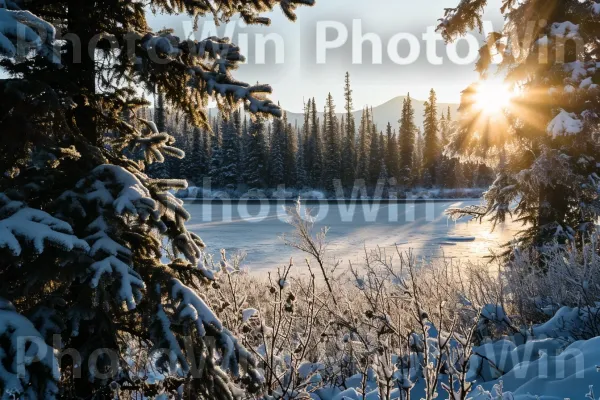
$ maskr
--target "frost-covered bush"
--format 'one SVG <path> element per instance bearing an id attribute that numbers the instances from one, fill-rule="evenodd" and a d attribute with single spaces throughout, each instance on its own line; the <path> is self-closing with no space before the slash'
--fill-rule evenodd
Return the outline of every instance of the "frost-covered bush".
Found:
<path id="1" fill-rule="evenodd" d="M 514 307 L 514 311 L 526 322 L 538 322 L 546 320 L 552 316 L 562 307 L 578 308 L 587 313 L 586 327 L 573 327 L 581 332 L 572 332 L 587 338 L 600 334 L 600 315 L 596 316 L 595 310 L 600 299 L 600 256 L 597 251 L 598 247 L 598 236 L 594 234 L 582 248 L 574 245 L 561 246 L 557 245 L 547 246 L 544 250 L 544 266 L 540 269 L 539 256 L 535 250 L 517 252 L 514 258 L 505 268 L 503 274 L 507 291 L 507 296 Z"/>
<path id="2" fill-rule="evenodd" d="M 598 384 L 593 355 L 570 359 L 581 351 L 591 351 L 596 339 L 575 344 L 596 309 L 579 302 L 579 290 L 571 277 L 565 287 L 552 294 L 544 290 L 544 280 L 533 286 L 535 275 L 508 276 L 508 266 L 460 264 L 447 259 L 425 260 L 383 249 L 367 250 L 361 263 L 345 266 L 328 257 L 326 230 L 315 230 L 310 218 L 299 218 L 306 209 L 298 206 L 290 210 L 290 220 L 297 230 L 294 235 L 284 238 L 287 244 L 305 251 L 308 258 L 299 263 L 292 262 L 265 276 L 246 274 L 237 257 L 229 258 L 222 252 L 220 260 L 208 262 L 216 280 L 206 294 L 207 301 L 218 317 L 257 361 L 257 369 L 264 378 L 264 392 L 274 398 L 312 398 L 316 400 L 434 398 L 450 394 L 453 399 L 480 398 L 510 398 L 524 396 L 528 393 L 546 395 L 575 377 L 579 363 L 583 366 L 583 386 L 571 385 L 560 393 L 571 396 L 585 395 L 588 384 Z M 518 301 L 525 299 L 528 286 L 534 288 L 537 294 L 551 295 L 564 304 L 579 305 L 579 309 L 564 307 L 557 312 L 519 314 Z M 564 267 L 576 265 L 582 270 L 586 257 L 580 253 L 567 263 L 570 254 L 556 250 L 557 259 L 548 263 L 557 267 L 555 278 L 565 280 Z M 519 264 L 532 275 L 536 264 L 524 257 Z M 549 377 L 540 384 L 529 384 L 544 371 Z M 533 324 L 532 316 L 542 323 Z"/>
<path id="3" fill-rule="evenodd" d="M 216 281 L 205 297 L 225 326 L 232 332 L 257 360 L 258 371 L 264 376 L 264 391 L 275 398 L 304 398 L 310 395 L 315 399 L 356 398 L 377 396 L 382 399 L 407 398 L 411 391 L 428 399 L 445 390 L 458 394 L 470 392 L 470 387 L 465 379 L 470 348 L 476 325 L 478 312 L 475 306 L 458 295 L 461 288 L 452 265 L 448 263 L 434 265 L 397 253 L 387 255 L 380 249 L 365 253 L 364 263 L 344 268 L 326 255 L 326 231 L 314 232 L 310 218 L 298 218 L 301 207 L 291 209 L 291 220 L 297 231 L 294 236 L 285 238 L 288 244 L 304 250 L 309 258 L 297 265 L 292 262 L 262 278 L 245 274 L 236 261 L 228 258 L 222 253 L 220 262 L 214 264 Z"/>

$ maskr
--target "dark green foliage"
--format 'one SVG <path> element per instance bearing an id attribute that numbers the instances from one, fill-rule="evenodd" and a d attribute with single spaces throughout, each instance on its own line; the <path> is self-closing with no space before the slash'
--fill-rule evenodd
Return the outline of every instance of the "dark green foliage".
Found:
<path id="1" fill-rule="evenodd" d="M 147 2 L 103 0 L 93 1 L 58 0 L 52 1 L 3 2 L 3 7 L 20 5 L 37 16 L 51 20 L 61 36 L 68 33 L 80 40 L 85 50 L 96 33 L 103 35 L 96 52 L 79 51 L 76 41 L 66 40 L 57 43 L 61 50 L 52 56 L 45 45 L 36 56 L 0 59 L 3 72 L 0 82 L 0 151 L 0 222 L 20 221 L 31 227 L 27 235 L 18 234 L 10 245 L 0 248 L 0 293 L 4 308 L 28 317 L 50 346 L 57 345 L 50 336 L 58 333 L 62 347 L 76 350 L 83 358 L 79 361 L 67 356 L 61 359 L 61 376 L 53 376 L 43 367 L 23 386 L 29 393 L 13 393 L 18 398 L 61 398 L 130 398 L 134 396 L 175 396 L 180 390 L 187 398 L 228 399 L 259 390 L 261 382 L 255 361 L 219 321 L 199 294 L 206 292 L 213 275 L 206 268 L 202 240 L 184 227 L 190 216 L 179 201 L 168 191 L 186 188 L 184 180 L 151 178 L 146 174 L 149 166 L 185 156 L 176 144 L 199 150 L 198 131 L 190 141 L 192 126 L 209 133 L 212 127 L 205 109 L 211 98 L 217 100 L 222 115 L 229 116 L 242 105 L 255 114 L 280 116 L 281 110 L 264 96 L 272 90 L 267 85 L 249 85 L 234 79 L 231 73 L 243 59 L 237 47 L 226 39 L 210 38 L 197 42 L 182 40 L 168 32 L 152 33 L 146 21 L 147 8 L 166 14 L 185 12 L 195 18 L 212 14 L 221 22 L 239 14 L 249 23 L 267 23 L 260 14 L 279 4 L 290 19 L 297 4 L 313 4 L 312 0 L 211 1 L 153 0 Z M 236 174 L 223 162 L 233 159 L 230 138 L 237 134 L 227 131 L 212 140 L 221 181 L 230 183 Z M 95 366 L 87 363 L 98 349 L 112 349 L 116 368 L 108 379 L 95 373 L 110 371 L 109 357 L 100 357 Z M 157 93 L 155 123 L 142 111 L 150 104 L 139 92 Z M 164 373 L 163 381 L 139 380 L 137 367 Z M 127 362 L 130 351 L 146 357 L 146 364 L 136 366 Z M 176 174 L 197 175 L 196 167 L 179 163 Z M 192 363 L 204 365 L 201 375 L 190 374 Z M 221 367 L 214 363 L 216 355 L 222 362 Z M 202 148 L 206 151 L 209 143 L 203 140 Z M 52 43 L 49 35 L 43 45 Z M 169 355 L 178 363 L 171 365 Z"/>

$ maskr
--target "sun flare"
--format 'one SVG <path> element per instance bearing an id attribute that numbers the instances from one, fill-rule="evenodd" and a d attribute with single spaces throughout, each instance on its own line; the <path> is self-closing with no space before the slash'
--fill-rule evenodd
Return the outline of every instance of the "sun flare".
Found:
<path id="1" fill-rule="evenodd" d="M 482 112 L 491 115 L 496 114 L 500 114 L 509 106 L 514 95 L 507 85 L 501 83 L 485 82 L 481 82 L 478 86 L 474 95 L 474 106 Z"/>

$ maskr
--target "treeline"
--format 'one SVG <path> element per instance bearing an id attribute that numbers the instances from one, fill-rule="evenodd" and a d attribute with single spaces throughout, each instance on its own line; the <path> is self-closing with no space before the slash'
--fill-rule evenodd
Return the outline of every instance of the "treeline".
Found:
<path id="1" fill-rule="evenodd" d="M 176 145 L 187 153 L 183 160 L 170 159 L 164 164 L 153 166 L 151 174 L 157 177 L 183 178 L 198 186 L 202 186 L 203 178 L 210 177 L 212 187 L 224 188 L 244 185 L 250 188 L 274 188 L 281 185 L 291 188 L 315 188 L 334 193 L 336 188 L 335 182 L 339 182 L 346 192 L 353 188 L 358 179 L 363 180 L 368 188 L 372 189 L 380 185 L 408 190 L 416 187 L 463 188 L 488 186 L 493 180 L 493 172 L 488 166 L 448 158 L 442 153 L 453 127 L 453 118 L 449 108 L 439 113 L 435 91 L 431 90 L 429 98 L 425 105 L 424 125 L 422 130 L 415 125 L 412 101 L 409 94 L 405 99 L 401 118 L 395 127 L 390 121 L 382 131 L 374 121 L 372 108 L 364 108 L 360 122 L 354 120 L 350 76 L 346 74 L 345 84 L 344 113 L 337 114 L 333 97 L 328 94 L 321 119 L 318 114 L 314 97 L 305 103 L 303 124 L 299 126 L 289 123 L 286 116 L 270 121 L 260 118 L 250 119 L 240 111 L 236 111 L 226 119 L 218 115 L 210 117 L 212 133 L 190 126 L 187 121 L 170 113 L 160 93 L 157 97 L 153 117 L 159 130 L 168 132 L 176 138 Z"/>

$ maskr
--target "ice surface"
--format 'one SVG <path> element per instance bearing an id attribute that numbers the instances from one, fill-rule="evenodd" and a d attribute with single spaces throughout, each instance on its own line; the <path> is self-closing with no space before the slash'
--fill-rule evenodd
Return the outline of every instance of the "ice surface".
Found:
<path id="1" fill-rule="evenodd" d="M 403 251 L 413 250 L 415 255 L 434 258 L 443 256 L 464 260 L 480 261 L 502 245 L 512 239 L 521 228 L 519 224 L 508 223 L 499 226 L 493 231 L 490 223 L 462 219 L 457 222 L 449 221 L 443 212 L 450 207 L 459 207 L 479 204 L 478 200 L 467 201 L 407 202 L 402 204 L 382 203 L 376 206 L 366 204 L 342 205 L 335 203 L 308 204 L 317 218 L 316 229 L 328 226 L 329 256 L 356 263 L 363 259 L 365 246 L 372 250 L 378 245 L 389 254 L 395 254 L 395 244 Z M 246 266 L 252 271 L 266 271 L 288 263 L 291 256 L 302 271 L 305 254 L 284 245 L 280 235 L 293 233 L 293 228 L 285 222 L 287 217 L 281 204 L 273 203 L 226 204 L 201 202 L 184 204 L 192 216 L 186 227 L 200 235 L 210 251 L 216 253 L 223 247 L 229 255 L 238 252 L 247 253 Z M 449 241 L 448 237 L 463 238 L 463 241 Z"/>

